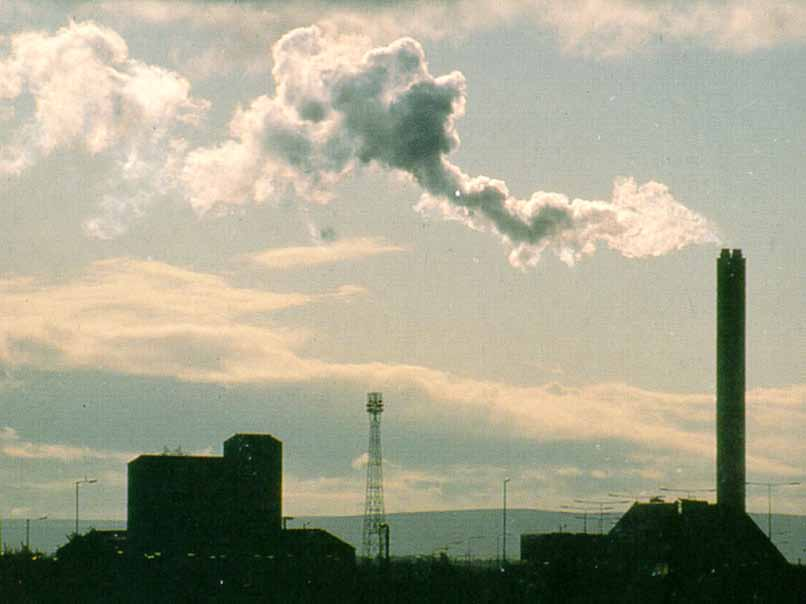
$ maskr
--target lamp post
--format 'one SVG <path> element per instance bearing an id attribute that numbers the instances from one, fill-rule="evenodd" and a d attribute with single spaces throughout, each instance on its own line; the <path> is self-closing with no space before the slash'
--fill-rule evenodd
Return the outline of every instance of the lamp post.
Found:
<path id="1" fill-rule="evenodd" d="M 79 532 L 79 486 L 82 484 L 93 484 L 97 482 L 97 479 L 87 479 L 85 475 L 85 478 L 77 481 L 75 481 L 75 535 L 78 536 Z"/>
<path id="2" fill-rule="evenodd" d="M 30 527 L 31 519 L 27 517 L 26 522 L 26 535 L 25 544 L 26 550 L 30 552 Z M 48 518 L 47 514 L 37 518 L 33 520 L 40 521 Z"/>
<path id="3" fill-rule="evenodd" d="M 512 480 L 508 477 L 503 480 L 503 512 L 502 551 L 502 562 L 505 566 L 507 562 L 506 540 L 507 534 L 507 485 Z"/>
<path id="4" fill-rule="evenodd" d="M 768 498 L 768 539 L 772 542 L 772 490 L 774 487 L 785 486 L 797 486 L 801 484 L 800 482 L 753 482 L 749 481 L 744 484 L 752 486 L 764 486 L 767 488 Z"/>

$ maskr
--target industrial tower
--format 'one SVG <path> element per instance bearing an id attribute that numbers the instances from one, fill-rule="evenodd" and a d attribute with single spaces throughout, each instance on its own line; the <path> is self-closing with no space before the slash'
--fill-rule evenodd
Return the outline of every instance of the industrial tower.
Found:
<path id="1" fill-rule="evenodd" d="M 369 418 L 369 440 L 366 489 L 364 521 L 363 526 L 363 544 L 362 555 L 367 558 L 382 557 L 384 553 L 384 541 L 380 533 L 385 527 L 385 514 L 383 492 L 382 459 L 380 425 L 383 408 L 382 394 L 378 392 L 372 392 L 367 395 L 368 400 L 366 407 Z"/>
<path id="2" fill-rule="evenodd" d="M 740 512 L 745 512 L 745 324 L 745 260 L 740 249 L 723 249 L 717 261 L 717 503 Z"/>

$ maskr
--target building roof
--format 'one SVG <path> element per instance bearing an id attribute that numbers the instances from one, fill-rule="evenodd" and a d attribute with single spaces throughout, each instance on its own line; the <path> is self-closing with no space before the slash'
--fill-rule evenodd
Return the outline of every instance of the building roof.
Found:
<path id="1" fill-rule="evenodd" d="M 713 505 L 702 501 L 682 500 L 674 503 L 635 503 L 623 516 L 609 534 L 609 538 L 614 548 L 623 552 L 629 550 L 647 560 L 665 561 L 680 567 L 700 566 L 713 568 L 720 567 L 740 568 L 751 567 L 778 567 L 787 565 L 786 559 L 747 514 L 725 506 Z"/>

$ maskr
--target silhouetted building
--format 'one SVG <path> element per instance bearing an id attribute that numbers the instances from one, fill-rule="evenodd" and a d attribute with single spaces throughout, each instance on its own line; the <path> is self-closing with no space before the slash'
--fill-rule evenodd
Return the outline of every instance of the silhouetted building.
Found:
<path id="1" fill-rule="evenodd" d="M 284 556 L 312 565 L 333 564 L 337 565 L 344 564 L 355 565 L 355 548 L 349 544 L 322 529 L 290 529 L 282 531 L 281 550 Z"/>
<path id="2" fill-rule="evenodd" d="M 104 558 L 108 559 L 122 556 L 126 553 L 127 541 L 127 531 L 118 529 L 104 530 L 90 529 L 86 534 L 72 534 L 68 542 L 57 549 L 56 556 L 61 561 L 83 561 Z"/>
<path id="3" fill-rule="evenodd" d="M 588 570 L 603 554 L 606 536 L 583 533 L 564 533 L 532 534 L 522 534 L 520 543 L 521 551 L 521 559 L 542 566 L 564 564 L 568 568 Z"/>
<path id="4" fill-rule="evenodd" d="M 210 457 L 171 455 L 142 455 L 128 464 L 128 538 L 132 547 L 141 551 L 179 552 L 198 552 L 218 550 L 260 551 L 276 547 L 281 529 L 282 443 L 269 435 L 237 434 L 224 442 L 224 457 Z"/>
<path id="5" fill-rule="evenodd" d="M 636 571 L 659 574 L 676 573 L 691 577 L 702 577 L 722 573 L 765 573 L 786 567 L 787 561 L 748 514 L 727 506 L 710 504 L 704 501 L 683 500 L 671 503 L 634 503 L 608 534 L 609 546 L 614 556 L 624 564 L 633 564 Z"/>
<path id="6" fill-rule="evenodd" d="M 717 261 L 717 503 L 739 511 L 745 512 L 745 282 L 745 261 L 740 250 L 723 249 Z"/>
<path id="7" fill-rule="evenodd" d="M 709 504 L 703 501 L 682 500 L 677 502 L 634 503 L 605 537 L 593 538 L 589 535 L 560 533 L 540 535 L 521 535 L 521 559 L 528 563 L 533 582 L 541 588 L 549 601 L 580 601 L 659 602 L 795 602 L 792 570 L 784 557 L 749 516 L 728 506 Z"/>
<path id="8" fill-rule="evenodd" d="M 617 577 L 622 589 L 619 599 L 626 601 L 666 601 L 667 596 L 682 601 L 795 601 L 791 579 L 793 575 L 785 558 L 745 511 L 745 261 L 740 250 L 722 249 L 717 263 L 717 505 L 696 501 L 634 503 L 601 543 L 570 541 L 562 535 L 522 536 L 522 558 L 538 569 L 554 566 L 576 567 L 587 559 L 588 572 L 605 568 L 605 576 Z M 636 590 L 632 596 L 624 586 Z"/>

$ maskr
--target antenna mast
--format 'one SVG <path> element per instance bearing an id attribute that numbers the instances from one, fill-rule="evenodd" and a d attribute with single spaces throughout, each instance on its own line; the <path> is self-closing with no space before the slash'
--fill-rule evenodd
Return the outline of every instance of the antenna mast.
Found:
<path id="1" fill-rule="evenodd" d="M 367 558 L 382 557 L 384 550 L 381 533 L 385 524 L 385 514 L 383 492 L 382 459 L 380 425 L 383 408 L 382 394 L 378 392 L 372 392 L 367 394 L 367 403 L 366 407 L 369 418 L 369 442 L 364 520 L 363 527 L 363 556 Z"/>

